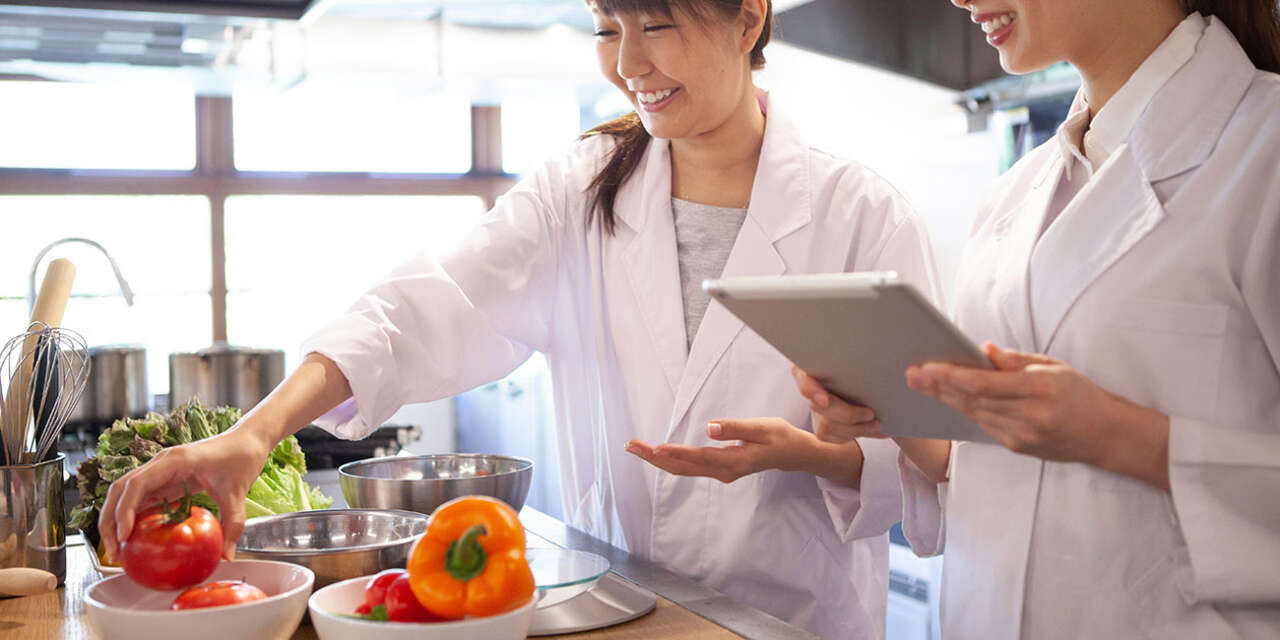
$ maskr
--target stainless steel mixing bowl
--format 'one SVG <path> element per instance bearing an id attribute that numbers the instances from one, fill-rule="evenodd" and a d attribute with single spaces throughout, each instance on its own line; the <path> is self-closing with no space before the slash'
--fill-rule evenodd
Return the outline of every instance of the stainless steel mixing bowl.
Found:
<path id="1" fill-rule="evenodd" d="M 307 511 L 255 518 L 249 520 L 237 544 L 236 557 L 291 562 L 311 569 L 315 575 L 315 588 L 351 578 L 373 574 L 388 568 L 403 568 L 412 544 L 426 529 L 428 519 L 421 514 L 405 511 L 361 509 L 331 509 Z"/>
<path id="2" fill-rule="evenodd" d="M 396 456 L 357 461 L 345 464 L 339 468 L 340 484 L 344 497 L 350 506 L 363 508 L 400 509 L 430 514 L 440 505 L 454 498 L 469 495 L 483 495 L 501 499 L 517 511 L 522 508 L 529 492 L 534 462 L 525 458 L 480 454 L 437 454 L 439 455 Z"/>

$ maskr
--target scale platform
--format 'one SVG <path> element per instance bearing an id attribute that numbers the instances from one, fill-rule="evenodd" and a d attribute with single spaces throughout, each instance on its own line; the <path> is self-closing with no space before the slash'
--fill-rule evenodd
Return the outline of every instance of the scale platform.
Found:
<path id="1" fill-rule="evenodd" d="M 656 607 L 656 595 L 609 572 L 609 561 L 601 556 L 587 552 L 554 548 L 530 548 L 527 554 L 541 598 L 534 612 L 529 636 L 557 635 L 598 629 L 623 623 L 647 614 Z"/>

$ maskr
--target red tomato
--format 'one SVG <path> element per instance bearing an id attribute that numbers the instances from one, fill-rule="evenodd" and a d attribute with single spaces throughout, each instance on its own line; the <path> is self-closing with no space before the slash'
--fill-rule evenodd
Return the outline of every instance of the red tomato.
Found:
<path id="1" fill-rule="evenodd" d="M 362 603 L 355 609 L 354 614 L 363 616 L 370 614 L 372 610 L 371 606 L 366 603 Z"/>
<path id="2" fill-rule="evenodd" d="M 407 572 L 393 580 L 387 589 L 384 603 L 389 621 L 396 622 L 438 622 L 445 620 L 425 609 L 418 601 L 411 588 L 408 574 Z"/>
<path id="3" fill-rule="evenodd" d="M 216 518 L 206 509 L 190 505 L 189 497 L 176 507 L 168 504 L 154 507 L 141 512 L 131 534 L 122 546 L 121 563 L 126 574 L 143 586 L 158 590 L 173 590 L 199 584 L 210 576 L 219 563 L 223 546 L 223 532 Z"/>
<path id="4" fill-rule="evenodd" d="M 186 589 L 175 599 L 170 608 L 175 611 L 182 610 L 231 605 L 266 599 L 267 595 L 257 587 L 241 581 L 218 581 Z"/>
<path id="5" fill-rule="evenodd" d="M 376 605 L 383 604 L 385 600 L 388 587 L 399 576 L 407 574 L 407 571 L 403 569 L 387 569 L 374 576 L 367 585 L 365 592 L 365 604 L 371 608 Z"/>

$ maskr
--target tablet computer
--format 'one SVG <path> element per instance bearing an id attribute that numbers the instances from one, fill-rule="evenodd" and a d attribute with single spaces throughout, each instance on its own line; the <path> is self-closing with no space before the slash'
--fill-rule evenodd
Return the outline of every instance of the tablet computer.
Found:
<path id="1" fill-rule="evenodd" d="M 893 271 L 856 273 L 736 278 L 704 281 L 703 289 L 789 359 L 846 401 L 870 407 L 876 412 L 885 434 L 896 436 L 992 442 L 992 438 L 960 412 L 906 386 L 906 368 L 929 361 L 941 361 L 988 369 L 993 367 L 981 350 L 912 286 L 901 281 Z"/>

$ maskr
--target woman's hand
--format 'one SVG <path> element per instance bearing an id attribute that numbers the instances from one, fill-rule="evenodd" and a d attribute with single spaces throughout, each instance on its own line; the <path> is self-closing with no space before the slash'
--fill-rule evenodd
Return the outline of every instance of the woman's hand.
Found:
<path id="1" fill-rule="evenodd" d="M 665 443 L 654 446 L 635 440 L 627 443 L 626 450 L 663 470 L 676 475 L 712 477 L 728 484 L 747 475 L 770 469 L 809 472 L 847 486 L 857 487 L 863 460 L 860 447 L 853 441 L 837 444 L 820 441 L 814 434 L 794 426 L 781 418 L 759 418 L 746 420 L 719 420 L 709 423 L 707 428 L 708 438 L 719 441 L 740 441 L 722 446 L 698 447 L 683 444 Z"/>
<path id="2" fill-rule="evenodd" d="M 865 406 L 851 404 L 830 394 L 820 382 L 797 367 L 793 365 L 792 374 L 800 392 L 810 403 L 814 435 L 823 441 L 840 444 L 852 441 L 859 437 L 882 438 L 888 437 L 880 432 L 881 424 L 873 410 Z"/>
<path id="3" fill-rule="evenodd" d="M 220 523 L 224 533 L 224 558 L 233 559 L 236 543 L 244 529 L 245 515 L 245 497 L 250 486 L 261 472 L 272 447 L 246 427 L 247 417 L 228 431 L 208 439 L 165 449 L 145 464 L 125 475 L 111 485 L 102 507 L 98 527 L 105 548 L 115 558 L 119 558 L 120 545 L 132 532 L 137 512 L 160 501 L 180 498 L 188 486 L 192 493 L 204 491 L 218 504 Z"/>
<path id="4" fill-rule="evenodd" d="M 797 367 L 793 366 L 792 373 L 801 394 L 809 400 L 815 435 L 824 442 L 843 443 L 860 437 L 875 438 L 889 437 L 881 432 L 881 424 L 874 411 L 869 407 L 851 404 L 831 394 L 820 382 Z M 894 438 L 896 444 L 929 479 L 936 483 L 947 482 L 946 474 L 951 446 L 950 441 L 909 438 Z"/>
<path id="5" fill-rule="evenodd" d="M 991 371 L 934 362 L 907 369 L 907 386 L 937 399 L 965 414 L 1010 451 L 1055 461 L 1080 462 L 1128 475 L 1162 488 L 1167 488 L 1168 416 L 1138 405 L 1103 389 L 1064 362 L 1048 356 L 1006 350 L 987 342 L 983 348 L 996 369 Z"/>

